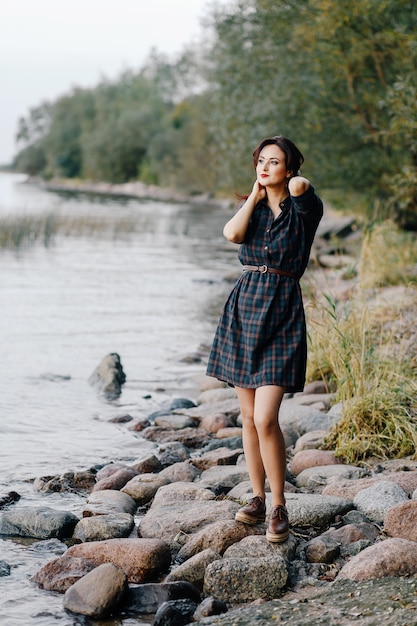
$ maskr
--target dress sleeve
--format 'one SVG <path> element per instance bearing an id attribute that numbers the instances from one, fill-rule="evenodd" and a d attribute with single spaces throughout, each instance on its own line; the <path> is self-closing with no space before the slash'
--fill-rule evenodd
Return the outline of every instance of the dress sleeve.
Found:
<path id="1" fill-rule="evenodd" d="M 312 185 L 300 196 L 290 196 L 295 210 L 310 220 L 319 222 L 323 214 L 323 203 L 319 196 L 316 195 L 314 188 Z"/>

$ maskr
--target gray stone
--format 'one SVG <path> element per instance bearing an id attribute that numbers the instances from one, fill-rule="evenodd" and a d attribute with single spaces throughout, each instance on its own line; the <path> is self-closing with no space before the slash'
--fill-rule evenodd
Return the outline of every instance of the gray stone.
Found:
<path id="1" fill-rule="evenodd" d="M 290 493 L 285 493 L 286 505 L 288 510 L 290 525 L 294 527 L 315 527 L 322 528 L 329 525 L 337 515 L 343 515 L 353 508 L 353 502 L 346 499 L 333 496 L 324 496 L 320 494 Z"/>
<path id="2" fill-rule="evenodd" d="M 172 570 L 165 578 L 165 582 L 180 581 L 186 581 L 190 583 L 201 591 L 203 587 L 205 571 L 208 565 L 216 560 L 221 559 L 221 555 L 210 548 L 200 551 L 199 552 Z"/>
<path id="3" fill-rule="evenodd" d="M 184 428 L 191 427 L 196 427 L 199 422 L 191 417 L 184 415 L 180 415 L 174 414 L 172 415 L 168 415 L 156 417 L 155 421 L 155 425 L 162 428 L 167 429 L 179 430 Z"/>
<path id="4" fill-rule="evenodd" d="M 333 541 L 329 538 L 325 538 L 322 536 L 313 539 L 306 544 L 305 549 L 306 560 L 310 563 L 333 563 L 340 553 L 340 549 L 339 544 L 335 541 Z"/>
<path id="5" fill-rule="evenodd" d="M 281 405 L 279 416 L 280 423 L 283 429 L 288 427 L 297 432 L 298 436 L 301 436 L 307 432 L 319 430 L 327 430 L 338 421 L 338 416 L 334 416 L 331 412 L 325 413 L 311 407 L 295 404 L 290 400 L 284 400 Z"/>
<path id="6" fill-rule="evenodd" d="M 120 603 L 127 590 L 127 577 L 119 568 L 110 563 L 106 563 L 99 566 L 87 574 L 73 585 L 65 592 L 64 601 L 64 608 L 74 613 L 85 615 L 91 617 L 102 617 L 106 615 Z"/>
<path id="7" fill-rule="evenodd" d="M 261 535 L 254 535 L 246 536 L 238 542 L 234 543 L 226 549 L 223 555 L 224 558 L 241 558 L 248 557 L 255 558 L 273 556 L 279 554 L 288 561 L 292 561 L 295 557 L 297 545 L 297 540 L 291 533 L 288 540 L 282 543 L 274 543 L 268 542 L 264 534 Z"/>
<path id="8" fill-rule="evenodd" d="M 155 495 L 151 506 L 155 508 L 159 506 L 164 506 L 177 503 L 180 501 L 206 501 L 215 499 L 214 493 L 210 490 L 200 486 L 198 483 L 182 482 L 176 482 L 160 487 Z"/>
<path id="9" fill-rule="evenodd" d="M 315 449 L 319 448 L 323 443 L 326 434 L 326 430 L 318 430 L 316 431 L 311 431 L 306 433 L 297 439 L 294 450 L 295 453 L 305 450 L 311 449 Z"/>
<path id="10" fill-rule="evenodd" d="M 185 626 L 190 623 L 195 612 L 198 606 L 199 605 L 191 600 L 184 599 L 182 600 L 176 600 L 164 602 L 158 609 L 153 620 L 153 626 Z"/>
<path id="11" fill-rule="evenodd" d="M 187 460 L 182 462 L 176 463 L 162 470 L 157 476 L 161 479 L 165 479 L 169 482 L 192 482 L 200 476 L 201 472 L 198 468 L 193 465 L 190 460 Z"/>
<path id="12" fill-rule="evenodd" d="M 379 523 L 383 523 L 386 512 L 389 508 L 408 500 L 406 492 L 398 485 L 389 481 L 382 480 L 357 493 L 353 501 L 356 508 L 363 512 L 370 520 Z"/>
<path id="13" fill-rule="evenodd" d="M 190 456 L 190 453 L 185 445 L 179 442 L 167 442 L 159 446 L 159 450 L 158 457 L 162 467 L 163 468 L 173 465 L 175 463 L 187 460 Z"/>
<path id="14" fill-rule="evenodd" d="M 97 515 L 102 515 L 114 513 L 129 513 L 131 516 L 135 514 L 137 507 L 136 501 L 126 493 L 114 490 L 101 490 L 90 494 L 86 501 L 86 505 L 83 510 L 83 517 L 87 517 Z"/>
<path id="15" fill-rule="evenodd" d="M 187 539 L 186 543 L 182 546 L 177 555 L 177 560 L 181 562 L 186 560 L 205 549 L 211 549 L 220 554 L 224 554 L 225 550 L 235 543 L 240 541 L 248 535 L 259 534 L 265 535 L 266 529 L 265 524 L 248 525 L 234 520 L 236 519 L 229 519 L 227 520 L 220 520 L 210 523 Z"/>
<path id="16" fill-rule="evenodd" d="M 0 534 L 14 536 L 32 537 L 40 539 L 57 538 L 63 539 L 71 537 L 75 526 L 79 520 L 73 513 L 66 511 L 57 511 L 47 507 L 24 507 L 22 508 L 9 510 L 0 514 Z"/>
<path id="17" fill-rule="evenodd" d="M 121 493 L 128 495 L 135 501 L 136 505 L 144 505 L 151 501 L 160 487 L 169 483 L 169 479 L 161 477 L 159 474 L 141 474 L 134 477 L 122 488 Z"/>
<path id="18" fill-rule="evenodd" d="M 327 465 L 311 467 L 302 471 L 297 475 L 295 480 L 297 487 L 301 488 L 316 489 L 321 488 L 326 485 L 333 482 L 345 479 L 358 479 L 363 477 L 367 473 L 365 469 L 349 465 L 338 464 L 334 465 Z"/>
<path id="19" fill-rule="evenodd" d="M 140 537 L 157 538 L 162 538 L 169 542 L 174 542 L 178 534 L 183 534 L 187 536 L 198 531 L 217 520 L 229 520 L 234 519 L 235 514 L 239 507 L 236 503 L 225 500 L 223 501 L 182 501 L 160 506 L 152 506 L 142 519 L 139 528 Z"/>
<path id="20" fill-rule="evenodd" d="M 110 353 L 103 358 L 88 380 L 89 384 L 97 388 L 98 391 L 110 399 L 117 398 L 121 393 L 122 386 L 126 379 L 121 362 L 120 357 L 117 353 Z"/>
<path id="21" fill-rule="evenodd" d="M 164 602 L 181 599 L 188 599 L 193 601 L 199 603 L 201 599 L 198 591 L 193 585 L 188 582 L 182 581 L 173 581 L 175 582 L 151 583 L 146 583 L 130 587 L 123 606 L 124 611 L 129 615 L 134 615 L 151 614 L 155 613 L 160 605 Z"/>
<path id="22" fill-rule="evenodd" d="M 214 466 L 201 473 L 199 484 L 202 486 L 213 489 L 217 495 L 228 492 L 239 483 L 249 479 L 249 476 L 246 464 L 231 466 Z"/>
<path id="23" fill-rule="evenodd" d="M 227 605 L 223 602 L 212 596 L 211 596 L 204 599 L 198 607 L 193 616 L 193 621 L 197 621 L 203 618 L 215 615 L 219 615 L 228 611 Z"/>
<path id="24" fill-rule="evenodd" d="M 83 542 L 88 541 L 97 541 L 115 538 L 128 537 L 134 526 L 134 519 L 132 515 L 128 513 L 111 514 L 96 516 L 86 517 L 78 522 L 74 530 L 73 539 L 78 540 Z"/>
<path id="25" fill-rule="evenodd" d="M 11 568 L 9 564 L 4 560 L 0 560 L 0 577 L 9 576 L 10 574 Z"/>
<path id="26" fill-rule="evenodd" d="M 251 602 L 259 598 L 266 599 L 272 599 L 280 596 L 288 578 L 288 574 L 284 559 L 280 555 L 258 558 L 243 558 L 239 559 L 233 558 L 223 559 L 209 564 L 206 570 L 204 585 L 204 592 L 208 595 L 214 595 L 219 599 L 227 603 L 236 603 Z"/>

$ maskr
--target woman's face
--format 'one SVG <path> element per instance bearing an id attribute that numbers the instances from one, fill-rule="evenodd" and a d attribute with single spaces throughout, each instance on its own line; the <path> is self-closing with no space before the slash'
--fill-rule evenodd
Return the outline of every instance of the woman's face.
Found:
<path id="1" fill-rule="evenodd" d="M 264 147 L 259 155 L 256 167 L 257 180 L 262 185 L 268 187 L 281 186 L 287 182 L 291 175 L 287 168 L 285 161 L 285 154 L 279 146 L 272 144 Z"/>

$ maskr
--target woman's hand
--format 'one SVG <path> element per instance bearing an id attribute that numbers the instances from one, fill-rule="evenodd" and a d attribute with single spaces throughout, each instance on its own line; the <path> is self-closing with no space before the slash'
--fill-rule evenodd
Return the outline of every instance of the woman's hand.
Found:
<path id="1" fill-rule="evenodd" d="M 288 184 L 288 189 L 291 196 L 299 196 L 303 194 L 310 187 L 310 183 L 308 179 L 301 176 L 296 176 L 291 178 Z"/>
<path id="2" fill-rule="evenodd" d="M 255 180 L 250 197 L 252 197 L 255 202 L 255 204 L 257 204 L 266 197 L 266 188 L 257 181 L 259 180 Z"/>

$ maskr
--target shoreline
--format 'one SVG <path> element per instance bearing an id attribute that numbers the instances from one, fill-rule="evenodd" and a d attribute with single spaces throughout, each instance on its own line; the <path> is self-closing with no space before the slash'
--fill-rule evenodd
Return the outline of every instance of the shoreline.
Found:
<path id="1" fill-rule="evenodd" d="M 70 179 L 54 178 L 48 181 L 41 178 L 28 176 L 24 184 L 33 184 L 42 188 L 48 191 L 78 193 L 82 193 L 98 195 L 131 198 L 145 200 L 163 201 L 177 203 L 184 203 L 192 205 L 210 206 L 225 209 L 233 207 L 233 200 L 215 198 L 209 194 L 188 195 L 184 195 L 173 189 L 160 187 L 155 185 L 150 185 L 137 181 L 117 184 L 101 181 L 93 181 L 77 179 Z"/>

